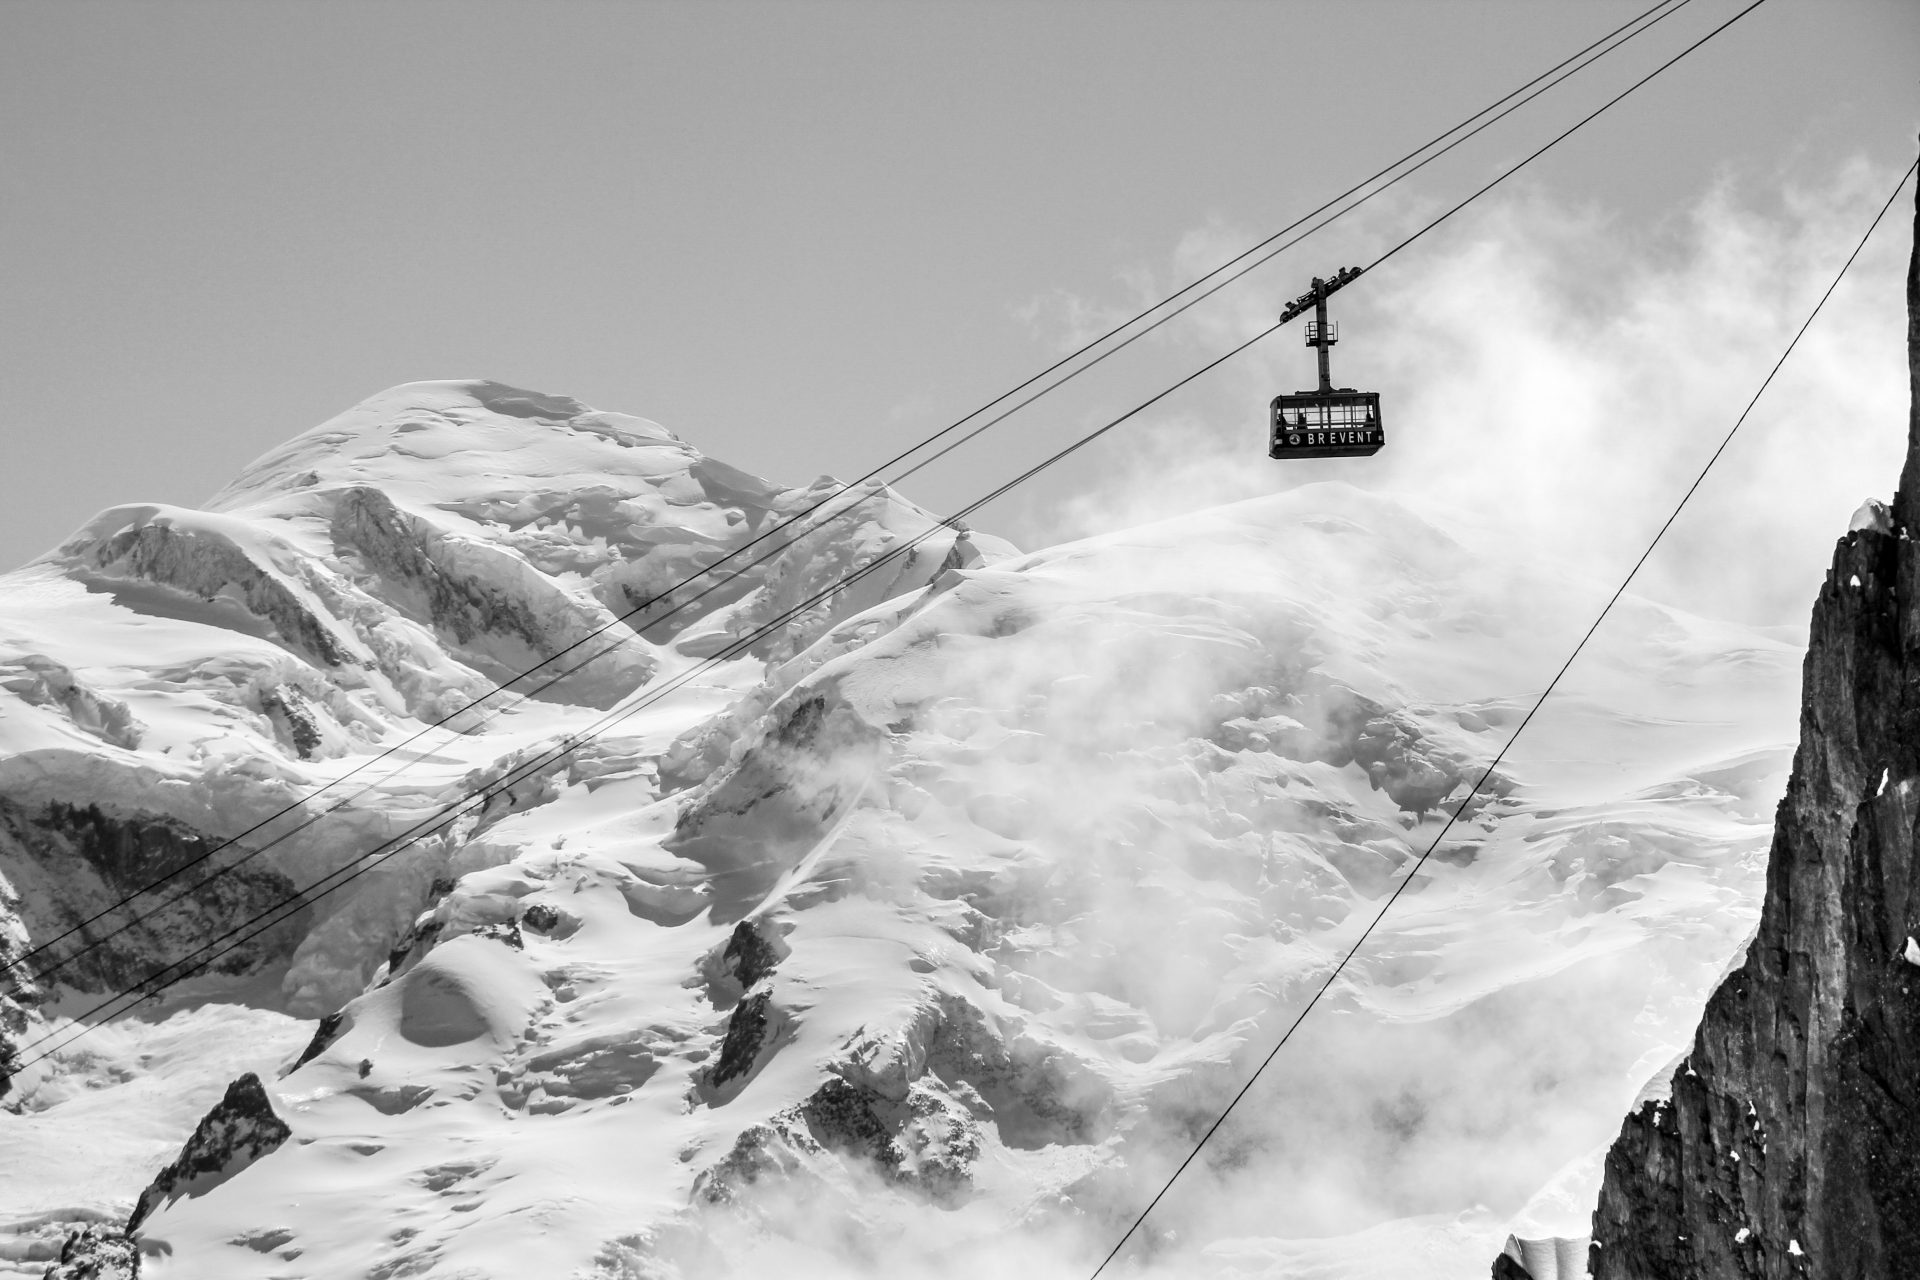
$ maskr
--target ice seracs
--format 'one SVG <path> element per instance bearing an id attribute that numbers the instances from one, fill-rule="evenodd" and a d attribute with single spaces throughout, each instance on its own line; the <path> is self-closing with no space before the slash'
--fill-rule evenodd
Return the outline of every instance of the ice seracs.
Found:
<path id="1" fill-rule="evenodd" d="M 161 1137 L 132 1117 L 155 1102 L 132 1097 L 142 1058 L 105 1030 L 11 1078 L 5 1145 L 35 1151 L 74 1114 L 74 1088 L 92 1088 L 97 1124 L 141 1135 L 136 1151 L 100 1140 L 101 1169 L 4 1183 L 5 1221 L 38 1221 L 28 1253 L 62 1222 L 127 1212 L 132 1167 L 163 1164 L 238 1068 L 273 1074 L 283 1038 L 306 1039 L 290 1017 L 318 1018 L 357 994 L 447 882 L 485 857 L 487 827 L 514 807 L 573 782 L 652 774 L 651 755 L 759 679 L 762 669 L 850 614 L 930 582 L 947 566 L 1012 552 L 987 535 L 964 538 L 883 486 L 782 488 L 704 456 L 657 424 L 490 382 L 439 382 L 396 387 L 270 452 L 199 510 L 148 503 L 110 507 L 34 563 L 0 578 L 0 921 L 10 957 L 43 946 L 127 893 L 199 863 L 166 885 L 177 906 L 129 927 L 113 916 L 29 959 L 0 1000 L 0 1042 L 33 1060 L 89 1006 L 310 885 L 618 702 L 685 673 L 853 570 L 924 534 L 923 542 L 677 693 L 675 701 L 529 780 L 504 804 L 418 846 L 216 961 L 155 1011 L 232 998 L 257 1011 L 253 1057 L 209 1053 L 203 1082 L 172 1081 Z M 731 554 L 725 588 L 666 592 L 683 578 Z M 448 716 L 451 722 L 368 768 L 371 758 Z M 487 692 L 526 668 L 538 669 L 499 698 Z M 353 772 L 345 786 L 310 803 L 302 798 Z"/>
<path id="2" fill-rule="evenodd" d="M 1184 1153 L 1466 793 L 1605 592 L 1552 570 L 1474 555 L 1406 506 L 1331 484 L 958 571 L 834 623 L 707 717 L 629 745 L 630 770 L 563 777 L 448 856 L 456 880 L 401 937 L 386 968 L 266 1090 L 292 1139 L 226 1183 L 153 1213 L 142 1235 L 197 1276 L 250 1275 L 259 1255 L 238 1241 L 272 1229 L 299 1274 L 664 1275 L 943 1273 L 1018 1265 L 1036 1274 L 1078 1274 Z M 1567 1189 L 1532 1207 L 1527 1239 L 1576 1245 L 1586 1162 L 1654 1061 L 1668 1059 L 1751 914 L 1770 800 L 1785 767 L 1796 651 L 1752 632 L 1633 601 L 1374 936 L 1187 1190 L 1168 1198 L 1149 1240 L 1170 1274 L 1228 1259 L 1243 1274 L 1369 1275 L 1392 1254 L 1435 1276 L 1479 1276 L 1534 1193 L 1573 1166 Z"/>
<path id="3" fill-rule="evenodd" d="M 783 489 L 710 460 L 654 424 L 487 382 L 398 387 L 268 454 L 201 510 L 117 507 L 5 584 L 0 610 L 0 867 L 16 888 L 15 951 L 310 791 L 792 517 L 813 534 L 705 595 L 703 583 L 606 630 L 607 659 L 524 701 L 487 702 L 358 779 L 374 789 L 276 847 L 63 977 L 20 992 L 9 1034 L 29 1043 L 100 991 L 549 749 L 599 714 L 729 653 L 681 691 L 525 779 L 492 807 L 307 911 L 216 976 L 20 1075 L 0 1124 L 19 1250 L 59 1249 L 66 1224 L 134 1208 L 152 1276 L 648 1276 L 1083 1273 L 1202 1132 L 1437 833 L 1608 592 L 1521 557 L 1464 544 L 1412 505 L 1329 484 L 1028 554 L 949 526 L 881 487 Z M 1556 1259 L 1581 1232 L 1598 1149 L 1650 1067 L 1673 1057 L 1702 994 L 1744 935 L 1793 721 L 1797 650 L 1764 635 L 1630 598 L 1233 1121 L 1148 1225 L 1147 1265 L 1258 1274 L 1481 1276 L 1504 1239 Z M 925 534 L 923 543 L 809 609 L 809 596 Z"/>

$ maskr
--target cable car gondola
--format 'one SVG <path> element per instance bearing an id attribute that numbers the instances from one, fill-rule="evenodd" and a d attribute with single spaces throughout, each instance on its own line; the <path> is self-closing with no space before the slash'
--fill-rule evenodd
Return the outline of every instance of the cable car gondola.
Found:
<path id="1" fill-rule="evenodd" d="M 1329 352 L 1338 339 L 1338 324 L 1327 320 L 1327 296 L 1360 275 L 1361 268 L 1345 268 L 1330 281 L 1314 277 L 1311 291 L 1289 304 L 1280 317 L 1282 324 L 1311 307 L 1316 314 L 1306 327 L 1306 345 L 1318 348 L 1319 389 L 1275 396 L 1271 406 L 1270 459 L 1371 456 L 1385 444 L 1378 393 L 1331 386 Z"/>

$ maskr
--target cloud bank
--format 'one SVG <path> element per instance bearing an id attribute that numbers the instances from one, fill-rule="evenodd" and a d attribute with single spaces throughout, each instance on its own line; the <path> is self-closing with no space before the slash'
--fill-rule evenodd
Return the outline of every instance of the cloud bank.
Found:
<path id="1" fill-rule="evenodd" d="M 1537 187 L 1489 196 L 1337 298 L 1344 341 L 1334 352 L 1335 382 L 1383 392 L 1391 442 L 1374 460 L 1267 463 L 1255 418 L 1275 392 L 1312 385 L 1311 356 L 1292 327 L 1127 431 L 1126 446 L 1103 451 L 1098 479 L 1065 503 L 1032 502 L 1016 514 L 1014 536 L 1041 544 L 1332 477 L 1415 501 L 1491 553 L 1519 538 L 1578 573 L 1617 582 L 1685 492 L 1852 249 L 1897 175 L 1856 159 L 1819 174 L 1768 185 L 1721 179 L 1694 206 L 1652 226 L 1627 226 L 1602 209 L 1570 206 Z M 1902 279 L 1907 247 L 1896 219 L 1881 227 L 1636 582 L 1636 591 L 1710 615 L 1800 629 L 1836 538 L 1862 499 L 1889 494 L 1904 448 L 1907 417 Z M 1192 366 L 1257 330 L 1314 274 L 1369 260 L 1436 210 L 1368 207 L 1142 343 L 1168 371 Z M 1068 346 L 1259 238 L 1213 223 L 1186 236 L 1159 270 L 1129 269 L 1116 300 L 1055 297 L 1034 313 Z"/>

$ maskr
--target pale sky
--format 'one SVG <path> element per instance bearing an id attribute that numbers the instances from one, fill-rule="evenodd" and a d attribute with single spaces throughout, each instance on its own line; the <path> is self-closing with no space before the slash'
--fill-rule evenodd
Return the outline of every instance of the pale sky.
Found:
<path id="1" fill-rule="evenodd" d="M 1354 3 L 854 3 L 371 3 L 3 2 L 0 29 L 0 568 L 39 554 L 101 507 L 131 500 L 199 504 L 256 454 L 395 382 L 452 377 L 492 378 L 659 420 L 710 454 L 787 484 L 856 473 L 1050 363 L 1077 311 L 1124 307 L 1199 251 L 1259 239 L 1647 6 L 1609 1 L 1364 0 Z M 1850 157 L 1891 175 L 1910 159 L 1920 118 L 1920 7 L 1908 0 L 1773 0 L 1535 166 L 1523 195 L 1587 217 L 1614 246 L 1673 227 L 1718 183 L 1735 183 L 1762 210 L 1781 188 L 1825 184 Z M 1665 25 L 1427 170 L 1369 212 L 1370 245 L 1388 242 L 1740 7 L 1731 0 L 1695 0 Z M 905 487 L 916 500 L 947 511 L 1196 362 L 1200 344 L 1172 341 L 1138 347 L 1139 362 Z M 1023 540 L 1103 464 L 1098 460 L 975 522 Z M 1305 246 L 1239 286 L 1269 311 L 1342 262 Z M 1247 468 L 1261 468 L 1262 390 L 1246 393 Z M 1461 241 L 1437 236 L 1408 253 L 1434 272 Z M 1367 349 L 1352 331 L 1335 358 L 1368 370 Z M 1275 358 L 1310 381 L 1295 338 Z"/>

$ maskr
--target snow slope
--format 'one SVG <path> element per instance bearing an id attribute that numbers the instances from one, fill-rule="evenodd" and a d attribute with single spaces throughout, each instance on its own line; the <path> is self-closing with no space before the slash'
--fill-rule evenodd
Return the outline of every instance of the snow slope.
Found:
<path id="1" fill-rule="evenodd" d="M 125 1023 L 36 1064 L 78 1013 L 336 869 L 620 702 L 693 675 L 671 700 L 517 788 L 514 804 L 588 778 L 650 775 L 652 756 L 838 619 L 929 582 L 942 567 L 1013 552 L 989 537 L 966 538 L 881 486 L 782 488 L 703 456 L 654 423 L 492 383 L 444 382 L 395 387 L 266 455 L 199 511 L 146 503 L 110 508 L 33 565 L 0 578 L 0 939 L 14 957 L 37 946 L 0 999 L 0 1036 L 25 1062 L 0 1115 L 0 1202 L 0 1265 L 45 1253 L 64 1223 L 121 1215 L 239 1068 L 270 1070 L 311 1034 L 311 1020 L 355 996 L 509 804 L 467 820 L 302 910 L 171 994 L 150 1036 Z M 924 540 L 853 587 L 801 612 L 775 636 L 702 673 L 698 666 L 846 574 L 917 538 Z M 193 866 L 142 904 L 144 920 L 111 915 L 64 942 L 54 940 L 130 891 Z M 724 590 L 667 589 L 732 554 Z M 186 1064 L 181 1040 L 233 1039 Z M 494 685 L 529 667 L 536 675 L 488 699 Z M 449 727 L 406 740 L 449 715 Z"/>
<path id="2" fill-rule="evenodd" d="M 139 1229 L 151 1276 L 600 1276 L 1085 1275 L 1271 1046 L 1504 741 L 1606 594 L 1504 546 L 1470 548 L 1405 506 L 1340 485 L 1322 485 L 1037 553 L 904 576 L 857 611 L 755 652 L 701 695 L 622 744 L 617 768 L 559 771 L 505 814 L 436 852 L 434 899 L 412 928 L 329 934 L 335 976 L 376 953 L 388 960 L 303 1052 L 260 1072 L 286 1141 L 161 1200 Z M 1507 1236 L 1581 1235 L 1603 1147 L 1640 1084 L 1677 1053 L 1702 998 L 1755 919 L 1762 853 L 1794 730 L 1798 649 L 1777 639 L 1629 598 L 1511 757 L 1142 1235 L 1141 1259 L 1170 1275 L 1482 1277 Z M 368 486 L 451 537 L 517 557 L 570 604 L 528 608 L 562 635 L 584 609 L 614 607 L 672 538 L 614 530 L 597 504 L 652 480 L 551 454 L 521 480 L 516 413 L 467 408 L 474 391 L 401 392 L 450 400 L 378 418 L 383 444 L 307 436 L 258 464 L 212 513 L 276 533 L 248 557 L 326 556 L 352 486 Z M 625 666 L 577 696 L 609 698 L 708 643 L 692 623 L 674 637 L 642 631 Z M 448 659 L 477 674 L 506 657 L 418 602 Z M 512 722 L 525 745 L 572 714 L 534 707 Z M 436 436 L 464 414 L 488 429 L 473 455 Z M 357 584 L 400 574 L 334 544 Z M 751 595 L 702 626 L 723 629 L 767 606 Z M 360 704 L 405 697 L 403 661 Z M 328 625 L 343 648 L 374 644 L 345 622 Z M 341 728 L 342 762 L 367 749 Z"/>

